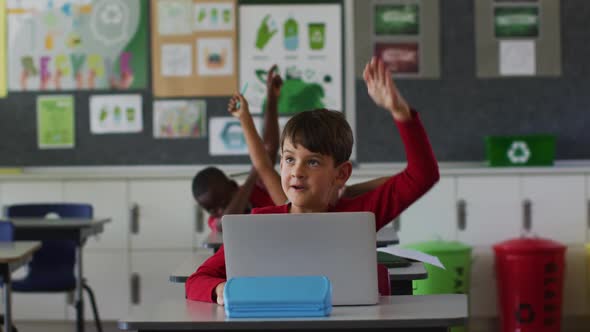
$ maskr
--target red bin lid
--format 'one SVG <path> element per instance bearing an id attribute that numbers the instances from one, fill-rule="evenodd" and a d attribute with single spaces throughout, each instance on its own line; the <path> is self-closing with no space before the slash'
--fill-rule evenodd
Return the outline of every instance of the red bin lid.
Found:
<path id="1" fill-rule="evenodd" d="M 496 253 L 536 254 L 547 253 L 565 252 L 566 246 L 552 240 L 540 238 L 517 238 L 515 239 L 511 239 L 494 245 L 493 248 Z"/>

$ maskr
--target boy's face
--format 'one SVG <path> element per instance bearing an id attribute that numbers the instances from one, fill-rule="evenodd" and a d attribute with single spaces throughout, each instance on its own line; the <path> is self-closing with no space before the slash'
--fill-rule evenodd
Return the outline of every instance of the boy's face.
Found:
<path id="1" fill-rule="evenodd" d="M 227 206 L 230 202 L 236 189 L 237 185 L 232 185 L 232 182 L 228 180 L 227 182 L 217 184 L 210 187 L 208 191 L 202 194 L 196 198 L 199 205 L 209 213 L 212 217 L 219 218 L 223 216 L 223 212 Z"/>
<path id="2" fill-rule="evenodd" d="M 347 161 L 341 165 L 335 166 L 333 157 L 312 152 L 301 145 L 294 146 L 288 138 L 284 140 L 280 163 L 281 167 L 281 180 L 282 188 L 291 203 L 291 213 L 325 212 L 328 208 L 334 193 L 346 183 L 351 171 L 351 164 Z"/>

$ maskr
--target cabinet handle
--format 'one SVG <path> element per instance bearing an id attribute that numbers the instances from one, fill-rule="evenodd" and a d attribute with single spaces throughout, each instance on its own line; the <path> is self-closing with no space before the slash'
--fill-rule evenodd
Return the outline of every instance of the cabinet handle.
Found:
<path id="1" fill-rule="evenodd" d="M 139 305 L 141 300 L 140 295 L 140 290 L 141 286 L 140 279 L 140 275 L 136 273 L 132 273 L 130 282 L 131 284 L 131 303 L 135 305 Z"/>
<path id="2" fill-rule="evenodd" d="M 522 206 L 523 210 L 523 229 L 528 232 L 530 232 L 532 228 L 532 204 L 530 200 L 526 198 L 523 202 Z"/>
<path id="3" fill-rule="evenodd" d="M 401 228 L 401 216 L 399 216 L 393 220 L 393 227 L 396 232 L 400 232 Z"/>
<path id="4" fill-rule="evenodd" d="M 457 226 L 459 230 L 463 231 L 465 230 L 467 226 L 467 222 L 466 201 L 462 199 L 460 199 L 457 203 Z"/>
<path id="5" fill-rule="evenodd" d="M 195 205 L 195 231 L 198 233 L 202 233 L 204 230 L 204 215 L 203 211 L 201 207 L 197 205 Z"/>
<path id="6" fill-rule="evenodd" d="M 130 222 L 131 232 L 133 234 L 138 234 L 139 232 L 139 227 L 140 209 L 139 205 L 136 203 L 134 203 L 130 211 L 130 216 L 131 224 Z"/>

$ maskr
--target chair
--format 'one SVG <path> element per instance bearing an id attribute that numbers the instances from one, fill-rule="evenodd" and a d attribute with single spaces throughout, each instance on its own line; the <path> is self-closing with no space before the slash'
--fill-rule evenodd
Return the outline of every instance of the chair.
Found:
<path id="1" fill-rule="evenodd" d="M 76 290 L 76 279 L 74 273 L 76 258 L 76 242 L 64 240 L 53 240 L 49 241 L 42 241 L 42 247 L 33 254 L 28 273 L 24 279 L 14 281 L 12 289 L 16 292 L 70 292 Z M 93 218 L 93 209 L 91 205 L 87 204 L 57 203 L 59 204 L 20 204 L 8 206 L 5 213 L 9 217 L 20 217 L 43 218 L 54 215 L 64 218 Z M 89 296 L 95 320 L 97 331 L 102 332 L 102 327 L 93 291 L 88 285 L 85 279 L 82 279 L 82 286 Z"/>
<path id="2" fill-rule="evenodd" d="M 14 231 L 14 226 L 11 222 L 7 221 L 0 221 L 0 242 L 11 242 L 13 241 Z M 4 326 L 4 316 L 0 314 L 0 325 Z M 18 332 L 17 328 L 12 323 L 12 332 Z M 4 287 L 3 279 L 2 281 L 0 277 L 1 282 L 0 283 L 0 287 Z"/>

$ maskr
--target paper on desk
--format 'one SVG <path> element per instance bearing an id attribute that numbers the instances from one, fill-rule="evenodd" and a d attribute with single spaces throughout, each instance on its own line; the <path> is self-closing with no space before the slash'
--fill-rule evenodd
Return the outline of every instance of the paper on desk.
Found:
<path id="1" fill-rule="evenodd" d="M 391 246 L 385 247 L 377 248 L 377 251 L 383 252 L 395 255 L 397 256 L 414 260 L 430 264 L 439 268 L 446 269 L 444 266 L 436 256 L 429 255 L 419 251 L 408 249 L 401 248 L 398 246 Z"/>

